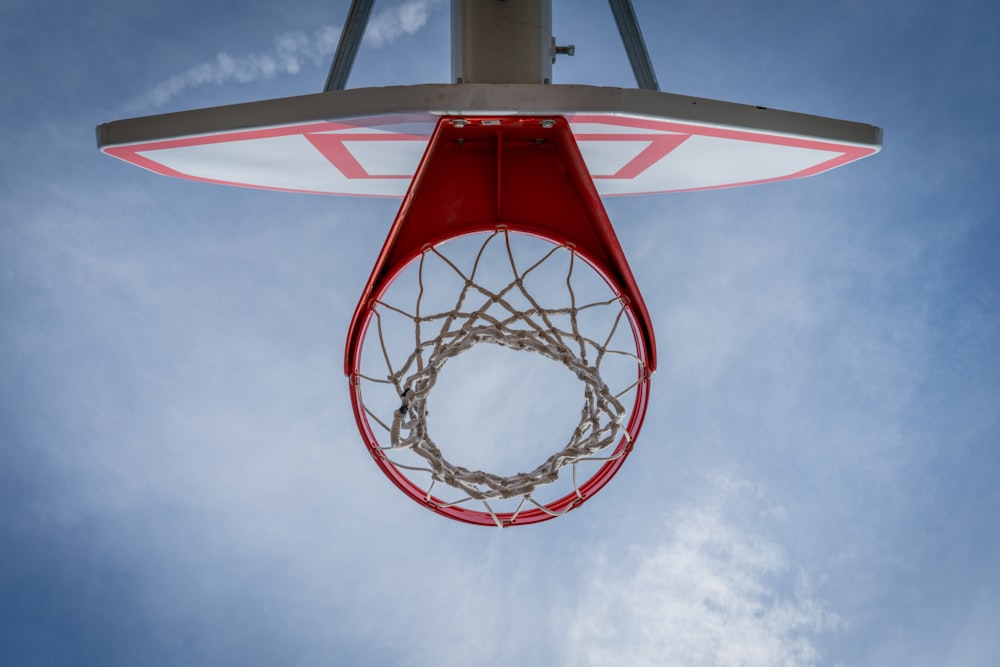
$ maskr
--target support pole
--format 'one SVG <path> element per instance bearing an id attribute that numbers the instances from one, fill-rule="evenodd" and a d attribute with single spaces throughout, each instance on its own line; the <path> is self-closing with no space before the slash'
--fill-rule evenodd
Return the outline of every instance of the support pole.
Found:
<path id="1" fill-rule="evenodd" d="M 638 23 L 631 0 L 608 0 L 639 88 L 657 91 L 659 87 Z"/>
<path id="2" fill-rule="evenodd" d="M 552 65 L 555 54 L 551 25 L 552 19 L 551 0 L 524 0 L 510 1 L 488 0 L 451 0 L 452 39 L 452 83 L 523 84 L 547 84 L 551 82 Z"/>
<path id="3" fill-rule="evenodd" d="M 364 35 L 374 2 L 374 0 L 353 0 L 347 19 L 343 27 L 337 49 L 327 80 L 324 91 L 329 92 L 344 89 L 356 55 Z"/>

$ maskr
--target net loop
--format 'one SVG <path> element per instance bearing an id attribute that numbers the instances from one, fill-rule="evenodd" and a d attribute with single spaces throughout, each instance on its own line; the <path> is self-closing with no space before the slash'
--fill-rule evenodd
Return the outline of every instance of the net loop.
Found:
<path id="1" fill-rule="evenodd" d="M 378 300 L 373 304 L 377 332 L 387 371 L 383 379 L 370 375 L 358 376 L 368 381 L 393 384 L 400 400 L 390 420 L 380 420 L 368 406 L 363 409 L 389 432 L 388 446 L 380 449 L 396 467 L 430 473 L 425 502 L 441 503 L 440 498 L 432 500 L 430 489 L 441 483 L 464 494 L 460 500 L 446 502 L 452 505 L 479 500 L 495 519 L 496 515 L 488 501 L 521 499 L 514 516 L 526 505 L 552 513 L 532 496 L 542 487 L 555 483 L 563 467 L 573 467 L 573 490 L 580 500 L 584 499 L 576 482 L 576 465 L 582 461 L 609 460 L 627 454 L 631 440 L 624 424 L 628 411 L 620 398 L 637 384 L 613 391 L 602 376 L 601 363 L 609 353 L 625 355 L 636 362 L 639 379 L 645 376 L 644 364 L 633 351 L 610 348 L 627 307 L 622 296 L 578 305 L 572 282 L 576 251 L 568 244 L 557 244 L 535 263 L 520 271 L 510 247 L 510 231 L 498 227 L 482 244 L 469 274 L 464 273 L 435 247 L 425 248 L 419 258 L 419 290 L 413 311 Z M 449 462 L 427 430 L 428 400 L 446 363 L 482 343 L 540 355 L 568 368 L 584 384 L 580 420 L 563 446 L 530 471 L 505 476 L 468 468 Z M 543 307 L 527 288 L 526 278 L 561 251 L 570 253 L 565 288 L 569 304 L 556 308 Z M 425 314 L 424 262 L 432 253 L 458 275 L 462 286 L 453 308 Z M 414 346 L 400 365 L 394 367 L 387 348 L 379 308 L 410 319 L 415 329 Z M 499 238 L 504 241 L 512 278 L 498 289 L 489 289 L 476 278 L 485 249 Z M 610 331 L 591 338 L 581 333 L 580 313 L 599 307 L 615 308 Z M 393 451 L 412 453 L 424 460 L 417 466 L 394 462 Z M 524 308 L 515 305 L 515 298 L 525 304 Z"/>

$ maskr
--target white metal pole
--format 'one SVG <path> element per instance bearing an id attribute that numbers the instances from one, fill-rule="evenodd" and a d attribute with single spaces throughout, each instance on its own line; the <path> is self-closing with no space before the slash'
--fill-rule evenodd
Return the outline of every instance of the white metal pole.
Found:
<path id="1" fill-rule="evenodd" d="M 551 0 L 451 0 L 452 49 L 452 83 L 550 83 L 555 51 L 551 25 L 552 19 Z"/>

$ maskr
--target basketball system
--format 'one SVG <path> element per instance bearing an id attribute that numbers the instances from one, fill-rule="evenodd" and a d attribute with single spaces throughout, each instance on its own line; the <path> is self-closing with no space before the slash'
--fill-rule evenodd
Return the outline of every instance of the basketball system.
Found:
<path id="1" fill-rule="evenodd" d="M 882 130 L 866 124 L 660 92 L 630 0 L 608 0 L 639 87 L 627 89 L 551 83 L 556 57 L 573 55 L 572 46 L 558 46 L 552 35 L 551 0 L 451 0 L 452 82 L 349 90 L 344 88 L 374 1 L 354 0 L 323 93 L 114 121 L 96 128 L 101 151 L 161 175 L 244 187 L 349 196 L 402 197 L 401 205 L 348 326 L 345 367 L 353 410 L 362 439 L 379 468 L 411 499 L 446 517 L 473 524 L 504 527 L 547 521 L 580 506 L 610 481 L 634 448 L 644 419 L 657 358 L 651 319 L 601 197 L 714 189 L 813 176 L 878 152 Z M 428 426 L 428 398 L 450 361 L 482 344 L 535 355 L 566 368 L 582 385 L 578 425 L 545 453 L 509 474 L 456 464 Z"/>

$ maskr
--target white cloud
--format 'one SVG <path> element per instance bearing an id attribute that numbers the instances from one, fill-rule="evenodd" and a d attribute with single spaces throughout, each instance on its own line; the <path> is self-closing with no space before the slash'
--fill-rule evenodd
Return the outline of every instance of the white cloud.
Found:
<path id="1" fill-rule="evenodd" d="M 366 43 L 377 48 L 391 43 L 405 34 L 410 35 L 414 34 L 426 24 L 431 13 L 436 6 L 442 4 L 440 0 L 408 0 L 399 6 L 387 9 L 374 15 L 370 20 L 365 37 Z"/>
<path id="2" fill-rule="evenodd" d="M 819 664 L 821 656 L 814 642 L 820 634 L 840 626 L 839 617 L 825 610 L 811 592 L 808 576 L 794 572 L 779 546 L 746 529 L 727 507 L 740 496 L 756 495 L 759 491 L 749 485 L 724 481 L 716 486 L 723 501 L 679 509 L 669 518 L 667 536 L 660 543 L 616 555 L 605 553 L 586 577 L 589 583 L 570 625 L 569 665 L 719 665 L 766 666 Z"/>
<path id="3" fill-rule="evenodd" d="M 230 83 L 249 83 L 282 75 L 295 75 L 306 65 L 318 66 L 334 55 L 342 28 L 327 24 L 310 34 L 302 31 L 283 32 L 274 38 L 272 47 L 265 51 L 236 57 L 226 52 L 220 52 L 214 58 L 166 79 L 126 105 L 126 113 L 132 113 L 162 106 L 186 90 L 206 85 L 220 85 Z M 425 26 L 431 13 L 442 0 L 407 0 L 401 4 L 377 12 L 371 17 L 366 31 L 365 44 L 378 48 L 388 45 L 405 35 L 412 35 Z"/>
<path id="4" fill-rule="evenodd" d="M 232 82 L 245 83 L 272 78 L 281 74 L 297 74 L 305 64 L 318 65 L 335 50 L 341 29 L 335 26 L 323 26 L 310 35 L 300 31 L 285 32 L 275 37 L 272 48 L 264 52 L 235 57 L 226 52 L 221 52 L 212 59 L 166 79 L 127 105 L 128 112 L 133 112 L 152 107 L 159 107 L 186 90 L 206 85 L 220 85 Z"/>

